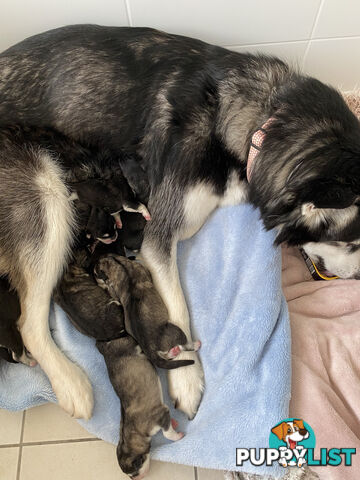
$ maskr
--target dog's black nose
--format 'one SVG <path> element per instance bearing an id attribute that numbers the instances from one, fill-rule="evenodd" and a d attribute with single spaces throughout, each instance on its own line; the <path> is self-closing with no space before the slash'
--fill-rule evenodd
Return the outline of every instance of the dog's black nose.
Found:
<path id="1" fill-rule="evenodd" d="M 307 429 L 303 428 L 305 429 L 300 429 L 299 432 L 302 436 L 304 436 L 308 433 Z"/>

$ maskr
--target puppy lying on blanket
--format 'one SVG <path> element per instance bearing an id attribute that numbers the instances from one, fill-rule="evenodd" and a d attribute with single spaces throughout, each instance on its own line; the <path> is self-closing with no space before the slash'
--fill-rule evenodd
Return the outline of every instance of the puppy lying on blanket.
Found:
<path id="1" fill-rule="evenodd" d="M 151 444 L 151 437 L 161 429 L 165 437 L 174 442 L 183 438 L 184 434 L 175 431 L 177 424 L 170 417 L 169 409 L 163 403 L 161 386 L 155 369 L 149 361 L 135 340 L 129 334 L 123 337 L 106 342 L 97 342 L 97 347 L 104 357 L 112 384 L 121 401 L 121 415 L 120 440 L 117 449 L 117 458 L 122 471 L 131 477 L 140 479 L 148 472 L 150 459 L 149 455 Z"/>
<path id="2" fill-rule="evenodd" d="M 143 265 L 136 261 L 132 261 L 124 257 L 113 255 L 107 255 L 99 260 L 95 268 L 95 275 L 99 285 L 107 289 L 112 297 L 120 301 L 124 309 L 126 330 L 134 337 L 153 364 L 161 368 L 171 369 L 193 364 L 193 360 L 172 360 L 183 351 L 197 351 L 200 347 L 200 342 L 188 342 L 185 334 L 179 327 L 169 322 L 169 315 L 165 305 L 153 284 L 150 273 Z"/>
<path id="3" fill-rule="evenodd" d="M 162 429 L 166 438 L 174 441 L 182 438 L 184 434 L 175 432 L 168 408 L 163 403 L 161 386 L 155 369 L 134 339 L 124 329 L 124 310 L 121 304 L 110 296 L 109 292 L 99 287 L 92 274 L 93 269 L 97 264 L 99 253 L 108 255 L 115 251 L 124 253 L 123 247 L 118 240 L 112 243 L 104 242 L 95 245 L 94 250 L 87 245 L 80 247 L 80 241 L 73 260 L 54 293 L 54 299 L 65 311 L 76 327 L 83 333 L 96 339 L 98 348 L 104 357 L 112 384 L 121 401 L 122 414 L 120 439 L 117 450 L 118 462 L 123 471 L 133 478 L 143 476 L 149 468 L 149 454 L 152 436 Z M 97 215 L 92 212 L 94 223 L 84 221 L 85 207 L 82 212 L 85 238 L 85 244 L 95 240 L 98 231 L 103 237 L 107 232 L 105 216 L 109 216 L 104 209 L 97 209 Z M 143 224 L 138 218 L 132 219 L 136 214 L 131 214 L 122 231 L 124 237 L 129 244 L 141 248 Z M 179 362 L 171 362 L 171 368 L 192 364 L 191 359 Z M 129 286 L 129 280 L 123 284 L 123 291 Z M 151 275 L 147 272 L 147 281 L 151 282 Z M 175 327 L 186 340 L 183 332 Z"/>
<path id="4" fill-rule="evenodd" d="M 11 289 L 10 285 L 5 278 L 0 278 L 0 358 L 1 358 L 9 362 L 20 362 L 32 366 L 36 365 L 36 361 L 30 357 L 25 348 L 19 331 L 17 326 L 17 322 L 21 313 L 20 305 L 18 297 L 15 291 Z"/>
<path id="5" fill-rule="evenodd" d="M 83 251 L 79 251 L 59 285 L 54 295 L 54 299 L 65 311 L 76 327 L 83 333 L 97 339 L 97 347 L 104 357 L 109 374 L 110 380 L 121 402 L 121 420 L 120 439 L 117 450 L 118 461 L 122 470 L 133 478 L 144 475 L 149 467 L 149 454 L 151 443 L 151 437 L 161 429 L 167 438 L 174 441 L 183 438 L 183 433 L 176 433 L 170 421 L 170 414 L 168 408 L 163 403 L 161 386 L 155 369 L 143 353 L 135 340 L 124 331 L 124 311 L 120 303 L 113 299 L 107 291 L 99 287 L 90 273 L 83 267 L 88 265 L 88 254 Z"/>

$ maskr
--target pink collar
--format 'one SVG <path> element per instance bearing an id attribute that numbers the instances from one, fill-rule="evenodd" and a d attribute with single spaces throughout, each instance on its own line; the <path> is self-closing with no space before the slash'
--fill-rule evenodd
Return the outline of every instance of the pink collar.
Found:
<path id="1" fill-rule="evenodd" d="M 252 136 L 251 141 L 250 147 L 248 155 L 247 166 L 247 171 L 246 169 L 248 183 L 250 182 L 253 165 L 254 161 L 258 154 L 261 149 L 263 142 L 267 132 L 266 128 L 274 121 L 274 117 L 270 117 L 258 130 L 256 130 Z"/>

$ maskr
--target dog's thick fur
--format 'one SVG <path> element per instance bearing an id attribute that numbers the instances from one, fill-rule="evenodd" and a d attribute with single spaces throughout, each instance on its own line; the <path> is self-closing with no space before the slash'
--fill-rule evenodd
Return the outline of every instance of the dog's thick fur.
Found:
<path id="1" fill-rule="evenodd" d="M 143 28 L 120 28 L 83 25 L 60 28 L 28 39 L 0 54 L 0 122 L 54 127 L 73 139 L 85 139 L 96 145 L 105 146 L 116 154 L 124 149 L 139 155 L 150 182 L 149 208 L 153 220 L 146 225 L 142 253 L 158 289 L 167 306 L 172 322 L 180 326 L 190 339 L 189 318 L 176 267 L 176 245 L 178 240 L 191 236 L 199 229 L 213 210 L 222 205 L 235 204 L 248 199 L 259 208 L 266 228 L 278 229 L 277 242 L 301 245 L 313 256 L 322 258 L 325 268 L 346 277 L 359 276 L 359 250 L 360 227 L 358 205 L 360 178 L 360 124 L 346 106 L 338 92 L 314 79 L 299 75 L 277 58 L 236 53 L 192 39 Z M 77 415 L 89 416 L 91 409 L 89 385 L 79 370 L 56 349 L 48 333 L 47 320 L 49 296 L 64 263 L 71 239 L 72 216 L 61 173 L 53 160 L 39 152 L 33 159 L 21 157 L 21 165 L 27 164 L 34 174 L 24 187 L 41 192 L 36 201 L 36 210 L 44 213 L 25 239 L 4 215 L 0 215 L 0 266 L 25 292 L 22 308 L 22 332 L 25 344 L 46 370 L 63 406 Z M 194 366 L 170 371 L 170 394 L 191 418 L 197 410 L 203 386 L 202 368 L 194 353 L 185 353 L 181 357 L 196 359 Z M 252 133 L 269 119 L 273 118 L 253 168 L 250 186 L 246 180 L 246 164 Z M 12 188 L 6 193 L 5 206 L 11 209 L 12 221 L 21 223 L 23 212 L 14 212 Z M 122 165 L 130 184 L 137 181 L 132 160 Z M 11 170 L 14 160 L 3 158 L 1 163 Z M 44 206 L 44 194 L 51 196 Z M 11 178 L 21 178 L 17 170 Z M 340 247 L 328 242 L 341 242 Z M 25 214 L 34 215 L 34 208 Z M 45 187 L 51 183 L 52 192 Z"/>

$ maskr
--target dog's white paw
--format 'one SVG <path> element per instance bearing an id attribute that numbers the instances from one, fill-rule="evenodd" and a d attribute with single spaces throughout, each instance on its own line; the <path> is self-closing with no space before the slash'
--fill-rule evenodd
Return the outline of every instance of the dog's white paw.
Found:
<path id="1" fill-rule="evenodd" d="M 195 361 L 194 365 L 183 367 L 177 369 L 169 370 L 168 375 L 169 393 L 174 403 L 175 407 L 183 411 L 187 415 L 189 419 L 193 419 L 197 412 L 201 399 L 204 388 L 204 376 L 202 367 L 197 355 L 195 352 L 182 352 L 177 358 L 177 360 L 184 359 L 190 359 Z"/>
<path id="2" fill-rule="evenodd" d="M 298 463 L 297 461 L 297 466 L 301 468 L 302 466 L 306 464 L 306 459 L 304 458 L 299 458 Z"/>
<path id="3" fill-rule="evenodd" d="M 92 387 L 88 378 L 81 368 L 71 362 L 69 362 L 64 371 L 60 372 L 55 379 L 52 379 L 52 386 L 58 400 L 59 405 L 68 413 L 72 416 L 76 418 L 90 419 L 92 415 L 94 401 Z"/>

